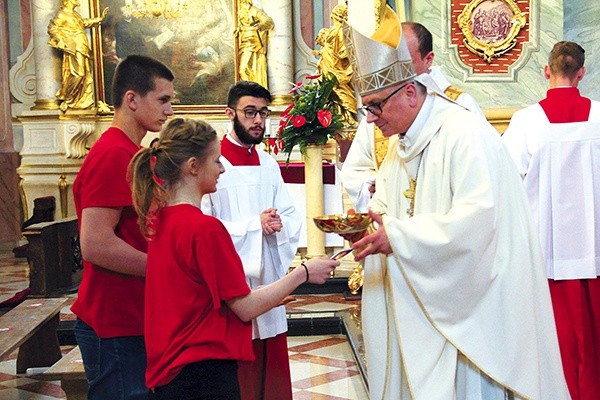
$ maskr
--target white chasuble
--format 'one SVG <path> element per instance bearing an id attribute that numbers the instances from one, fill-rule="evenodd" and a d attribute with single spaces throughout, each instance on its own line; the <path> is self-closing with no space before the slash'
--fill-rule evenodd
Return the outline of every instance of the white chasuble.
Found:
<path id="1" fill-rule="evenodd" d="M 383 224 L 393 250 L 389 256 L 374 255 L 366 258 L 362 310 L 370 399 L 419 399 L 427 400 L 470 399 L 501 400 L 508 396 L 518 399 L 569 399 L 563 375 L 549 294 L 536 235 L 520 178 L 492 126 L 476 115 L 437 96 L 430 95 L 406 135 L 390 143 L 390 149 L 377 177 L 377 190 L 370 204 L 374 211 L 384 213 Z M 416 178 L 416 193 L 413 218 L 406 215 L 411 203 L 403 196 L 411 178 Z"/>
<path id="2" fill-rule="evenodd" d="M 283 277 L 291 265 L 297 250 L 302 222 L 295 205 L 284 184 L 277 162 L 269 155 L 262 151 L 258 151 L 260 166 L 234 166 L 224 157 L 220 157 L 226 171 L 218 179 L 217 192 L 203 196 L 202 210 L 222 221 L 228 231 L 241 258 L 249 286 L 253 288 L 271 283 Z M 265 339 L 287 331 L 287 323 L 284 306 L 280 306 L 256 318 L 253 322 L 253 338 Z M 283 227 L 281 231 L 268 236 L 263 236 L 260 218 L 260 213 L 269 208 L 275 208 L 281 217 Z"/>

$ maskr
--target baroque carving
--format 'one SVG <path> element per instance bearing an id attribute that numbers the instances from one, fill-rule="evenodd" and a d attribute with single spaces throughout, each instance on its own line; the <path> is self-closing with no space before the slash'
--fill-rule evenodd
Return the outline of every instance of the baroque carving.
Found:
<path id="1" fill-rule="evenodd" d="M 525 15 L 513 0 L 473 0 L 464 9 L 458 17 L 457 22 L 465 37 L 464 42 L 466 47 L 473 53 L 484 59 L 488 63 L 492 62 L 493 58 L 501 56 L 510 50 L 516 45 L 519 32 L 525 25 L 527 20 Z"/>
<path id="2" fill-rule="evenodd" d="M 9 82 L 11 95 L 20 102 L 24 104 L 33 104 L 36 99 L 37 88 L 35 70 L 35 63 L 33 53 L 33 41 L 30 41 L 29 45 L 23 54 L 18 57 L 16 62 L 9 72 Z"/>
<path id="3" fill-rule="evenodd" d="M 64 135 L 66 156 L 67 158 L 78 159 L 83 158 L 89 150 L 87 146 L 88 138 L 94 133 L 95 127 L 95 123 L 85 122 L 77 122 L 73 121 L 68 123 L 65 127 L 65 137 Z"/>

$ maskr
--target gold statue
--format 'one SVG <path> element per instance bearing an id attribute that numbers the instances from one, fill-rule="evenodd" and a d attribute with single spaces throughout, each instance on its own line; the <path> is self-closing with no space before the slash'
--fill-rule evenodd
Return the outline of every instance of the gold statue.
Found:
<path id="1" fill-rule="evenodd" d="M 74 9 L 80 5 L 79 0 L 61 0 L 61 8 L 48 26 L 48 33 L 50 37 L 48 44 L 63 53 L 62 68 L 62 81 L 60 90 L 56 94 L 57 98 L 62 101 L 59 108 L 64 112 L 69 108 L 76 109 L 88 109 L 94 105 L 94 91 L 91 64 L 91 51 L 85 31 L 86 28 L 98 26 L 108 14 L 108 8 L 104 9 L 101 16 L 97 18 L 84 18 Z"/>
<path id="2" fill-rule="evenodd" d="M 359 291 L 363 284 L 364 278 L 364 272 L 361 262 L 354 267 L 353 273 L 349 276 L 348 281 L 348 287 L 350 290 L 352 295 L 356 295 Z"/>
<path id="3" fill-rule="evenodd" d="M 343 36 L 343 24 L 347 19 L 347 7 L 344 5 L 338 5 L 333 8 L 331 16 L 332 26 L 328 28 L 324 28 L 319 31 L 316 39 L 316 43 L 322 46 L 322 50 L 314 50 L 314 54 L 321 57 L 317 69 L 318 73 L 327 75 L 332 74 L 337 77 L 338 83 L 334 91 L 338 98 L 335 102 L 337 112 L 341 115 L 346 126 L 355 126 L 357 121 L 357 102 L 352 81 L 352 75 L 353 71 L 348 56 Z"/>
<path id="4" fill-rule="evenodd" d="M 266 56 L 268 44 L 268 34 L 274 27 L 273 21 L 268 15 L 258 8 L 254 6 L 252 0 L 240 0 L 240 4 L 238 20 L 238 26 L 234 33 L 237 38 L 240 53 L 239 64 L 239 73 L 242 80 L 257 82 L 267 89 L 267 63 Z"/>

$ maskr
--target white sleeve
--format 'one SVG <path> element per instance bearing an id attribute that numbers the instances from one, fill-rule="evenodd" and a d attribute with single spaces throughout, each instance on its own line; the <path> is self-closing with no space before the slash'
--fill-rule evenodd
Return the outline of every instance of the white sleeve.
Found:
<path id="1" fill-rule="evenodd" d="M 506 130 L 502 136 L 502 141 L 515 164 L 520 175 L 523 179 L 527 173 L 531 156 L 529 153 L 527 143 L 528 125 L 526 119 L 521 110 L 514 113 Z"/>
<path id="2" fill-rule="evenodd" d="M 374 131 L 373 124 L 367 124 L 366 118 L 363 118 L 358 126 L 357 131 L 341 170 L 341 177 L 342 183 L 347 192 L 351 202 L 358 211 L 364 211 L 362 205 L 366 205 L 370 199 L 369 187 L 374 181 L 377 173 L 375 165 L 374 144 Z"/>
<path id="3" fill-rule="evenodd" d="M 275 163 L 273 171 L 273 175 L 277 181 L 277 187 L 273 204 L 281 218 L 283 227 L 281 231 L 273 235 L 276 239 L 281 271 L 282 277 L 291 265 L 296 254 L 299 242 L 303 220 L 301 215 L 282 178 L 279 166 Z"/>
<path id="4" fill-rule="evenodd" d="M 217 217 L 223 224 L 229 233 L 236 249 L 242 261 L 246 277 L 259 278 L 262 268 L 262 256 L 263 236 L 260 215 L 254 215 L 241 219 L 233 221 L 231 217 L 221 206 L 221 202 L 228 203 L 228 199 L 220 197 L 219 193 L 213 193 L 204 195 L 201 204 L 201 209 L 205 214 Z"/>

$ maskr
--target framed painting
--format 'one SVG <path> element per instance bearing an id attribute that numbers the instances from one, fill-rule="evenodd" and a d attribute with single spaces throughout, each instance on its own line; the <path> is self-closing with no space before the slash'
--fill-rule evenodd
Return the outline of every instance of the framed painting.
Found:
<path id="1" fill-rule="evenodd" d="M 491 63 L 493 59 L 506 53 L 516 45 L 519 32 L 525 25 L 527 21 L 526 14 L 521 11 L 517 3 L 513 0 L 472 0 L 464 9 L 458 17 L 457 22 L 463 33 L 465 46 L 473 53 L 484 59 L 487 63 Z"/>
<path id="2" fill-rule="evenodd" d="M 109 105 L 113 104 L 110 87 L 117 63 L 127 55 L 136 54 L 151 56 L 169 66 L 175 75 L 175 98 L 173 103 L 176 111 L 210 110 L 226 103 L 228 87 L 236 81 L 237 73 L 237 44 L 233 33 L 237 23 L 237 0 L 187 0 L 186 10 L 179 16 L 168 18 L 163 16 L 155 17 L 133 17 L 125 7 L 128 0 L 89 0 L 92 16 L 99 16 L 104 8 L 108 7 L 109 11 L 99 30 L 93 30 L 94 71 L 97 99 Z"/>

